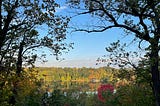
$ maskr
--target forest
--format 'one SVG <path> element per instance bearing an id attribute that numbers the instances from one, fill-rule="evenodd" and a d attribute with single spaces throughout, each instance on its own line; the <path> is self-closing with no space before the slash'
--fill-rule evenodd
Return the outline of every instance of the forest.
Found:
<path id="1" fill-rule="evenodd" d="M 45 79 L 49 82 L 53 80 L 54 79 L 56 81 L 83 81 L 81 82 L 85 81 L 87 82 L 93 80 L 91 79 L 96 79 L 100 81 L 101 80 L 109 78 L 109 80 L 112 76 L 112 70 L 117 70 L 113 68 L 113 69 L 108 67 L 102 68 L 96 68 L 98 69 L 92 68 L 84 68 L 86 67 L 82 68 L 55 68 L 53 67 L 49 68 L 41 67 L 37 69 L 39 72 L 40 76 L 44 78 L 45 76 L 47 76 L 45 77 L 50 79 Z"/>

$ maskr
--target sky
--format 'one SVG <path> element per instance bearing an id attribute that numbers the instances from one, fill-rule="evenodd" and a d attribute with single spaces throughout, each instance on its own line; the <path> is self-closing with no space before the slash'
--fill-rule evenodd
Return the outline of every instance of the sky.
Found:
<path id="1" fill-rule="evenodd" d="M 107 54 L 105 47 L 108 47 L 110 44 L 111 43 L 116 41 L 119 40 L 123 43 L 126 42 L 129 44 L 133 39 L 135 37 L 131 36 L 124 36 L 124 34 L 123 30 L 117 28 L 111 29 L 110 29 L 104 32 L 99 33 L 95 33 L 77 32 L 70 32 L 73 30 L 69 29 L 68 30 L 66 42 L 74 43 L 73 47 L 75 48 L 73 49 L 72 49 L 67 53 L 65 53 L 60 57 L 65 59 L 61 61 L 57 61 L 54 56 L 47 55 L 47 58 L 48 62 L 44 63 L 37 62 L 36 65 L 36 66 L 45 67 L 99 67 L 106 66 L 106 63 L 102 64 L 96 65 L 97 61 L 96 62 L 97 58 L 102 57 L 102 56 Z M 79 16 L 72 18 L 70 23 L 68 24 L 71 26 L 76 27 L 79 25 L 83 25 L 92 21 L 92 17 L 82 15 L 84 16 Z M 63 1 L 59 1 L 59 2 L 61 5 L 61 7 L 56 9 L 56 13 L 70 16 L 72 14 L 69 8 Z M 133 44 L 129 46 L 128 45 L 128 50 L 136 50 L 136 52 L 138 48 Z"/>

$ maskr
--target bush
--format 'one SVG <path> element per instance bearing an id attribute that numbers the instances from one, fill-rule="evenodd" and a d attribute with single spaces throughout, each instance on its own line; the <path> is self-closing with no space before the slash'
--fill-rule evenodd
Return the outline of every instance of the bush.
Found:
<path id="1" fill-rule="evenodd" d="M 121 87 L 117 89 L 117 93 L 113 96 L 115 96 L 114 98 L 116 102 L 117 100 L 117 105 L 120 104 L 118 105 L 129 106 L 155 106 L 153 98 L 152 90 L 151 90 L 150 86 L 145 85 L 133 84 L 135 85 L 131 85 L 121 86 Z"/>

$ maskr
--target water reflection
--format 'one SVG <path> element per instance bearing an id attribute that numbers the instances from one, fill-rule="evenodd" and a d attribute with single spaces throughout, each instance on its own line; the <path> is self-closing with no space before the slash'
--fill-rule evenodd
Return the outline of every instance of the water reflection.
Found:
<path id="1" fill-rule="evenodd" d="M 95 83 L 91 82 L 76 82 L 66 81 L 62 82 L 58 81 L 57 82 L 53 82 L 52 85 L 51 85 L 54 90 L 58 89 L 63 90 L 72 90 L 72 89 L 84 92 L 89 91 L 96 91 L 98 87 L 99 87 L 101 83 L 99 82 Z"/>

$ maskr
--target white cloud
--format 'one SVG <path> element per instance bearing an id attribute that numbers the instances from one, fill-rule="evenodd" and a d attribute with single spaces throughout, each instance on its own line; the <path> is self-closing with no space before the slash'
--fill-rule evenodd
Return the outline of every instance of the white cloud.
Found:
<path id="1" fill-rule="evenodd" d="M 65 6 L 62 6 L 58 8 L 56 8 L 56 12 L 60 12 L 68 8 L 67 5 L 63 5 Z"/>

